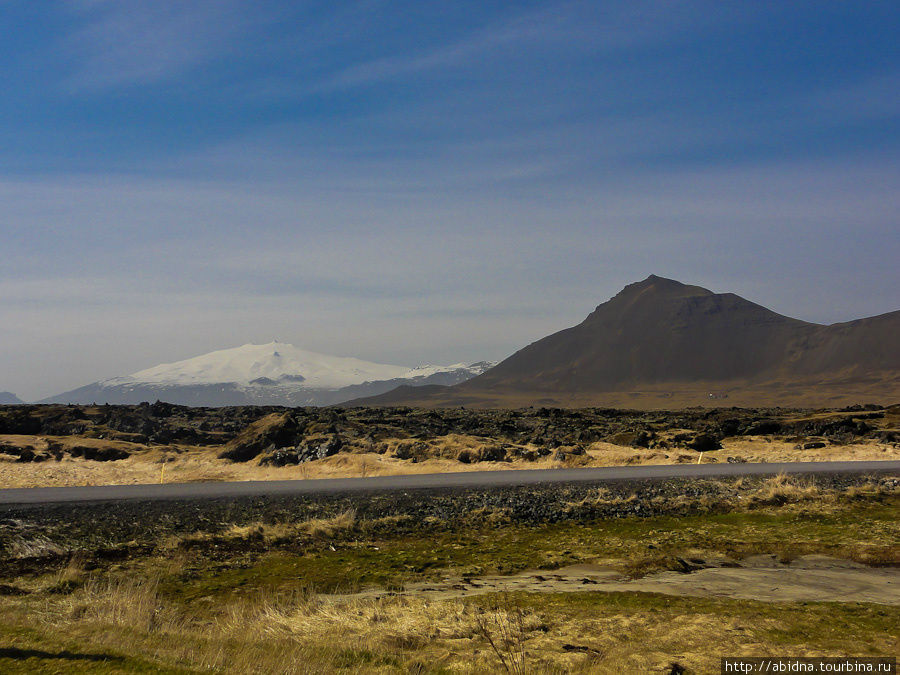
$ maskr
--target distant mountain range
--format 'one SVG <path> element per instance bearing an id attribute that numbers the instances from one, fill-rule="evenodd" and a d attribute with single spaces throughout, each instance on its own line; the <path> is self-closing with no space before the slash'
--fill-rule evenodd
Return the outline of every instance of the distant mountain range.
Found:
<path id="1" fill-rule="evenodd" d="M 8 405 L 21 404 L 24 402 L 11 392 L 0 391 L 0 405 Z"/>
<path id="2" fill-rule="evenodd" d="M 301 406 L 337 404 L 353 398 L 378 395 L 400 386 L 454 385 L 484 372 L 493 364 L 484 363 L 410 367 L 375 363 L 354 358 L 331 356 L 300 349 L 285 343 L 273 342 L 261 345 L 248 344 L 231 349 L 220 350 L 182 361 L 160 365 L 128 375 L 97 382 L 45 399 L 40 403 L 92 403 L 131 404 L 159 400 L 177 404 L 198 406 L 269 405 Z"/>
<path id="3" fill-rule="evenodd" d="M 257 405 L 374 405 L 516 407 L 532 405 L 574 407 L 676 408 L 695 405 L 819 407 L 870 402 L 900 402 L 900 311 L 834 325 L 819 325 L 783 316 L 731 293 L 717 294 L 706 289 L 653 275 L 629 286 L 591 312 L 583 322 L 535 342 L 496 365 L 485 362 L 411 368 L 315 353 L 277 342 L 226 349 L 91 384 L 41 401 L 45 403 L 136 403 L 159 400 L 194 406 Z M 13 394 L 0 394 L 0 403 L 20 402 Z"/>
<path id="4" fill-rule="evenodd" d="M 595 405 L 650 408 L 678 407 L 701 404 L 732 405 L 839 405 L 870 400 L 900 402 L 900 312 L 826 326 L 788 318 L 731 293 L 717 294 L 706 289 L 653 275 L 626 287 L 612 299 L 598 306 L 582 323 L 542 339 L 522 349 L 479 376 L 451 387 L 402 388 L 377 397 L 350 402 L 363 405 L 486 406 L 554 405 L 569 406 Z"/>

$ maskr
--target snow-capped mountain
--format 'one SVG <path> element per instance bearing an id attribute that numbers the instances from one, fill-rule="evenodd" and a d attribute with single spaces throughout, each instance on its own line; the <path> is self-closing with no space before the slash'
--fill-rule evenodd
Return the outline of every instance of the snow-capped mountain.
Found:
<path id="1" fill-rule="evenodd" d="M 297 348 L 292 345 L 274 341 L 263 345 L 246 344 L 240 347 L 216 351 L 178 362 L 163 364 L 125 376 L 102 381 L 102 385 L 110 386 L 136 384 L 178 385 L 214 384 L 227 382 L 246 385 L 260 381 L 277 381 L 286 379 L 292 382 L 301 383 L 304 388 L 319 388 L 334 389 L 367 381 L 392 379 L 405 376 L 411 369 L 407 367 L 373 363 L 354 358 L 325 355 Z"/>
<path id="2" fill-rule="evenodd" d="M 377 395 L 401 385 L 455 384 L 485 372 L 492 364 L 485 362 L 444 366 L 425 365 L 414 367 L 374 363 L 355 358 L 326 355 L 298 348 L 290 344 L 274 341 L 263 345 L 247 344 L 236 348 L 220 350 L 177 362 L 162 364 L 128 375 L 105 380 L 44 400 L 56 403 L 135 403 L 158 400 L 188 405 L 212 406 L 233 405 L 331 405 L 362 396 Z"/>

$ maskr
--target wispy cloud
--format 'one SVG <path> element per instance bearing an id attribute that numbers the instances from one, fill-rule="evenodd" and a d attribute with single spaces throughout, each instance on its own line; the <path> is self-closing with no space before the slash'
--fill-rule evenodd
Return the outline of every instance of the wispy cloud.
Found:
<path id="1" fill-rule="evenodd" d="M 374 84 L 393 79 L 442 69 L 465 68 L 479 69 L 489 58 L 510 60 L 539 58 L 549 50 L 560 49 L 599 53 L 636 48 L 650 44 L 659 47 L 692 29 L 694 35 L 713 26 L 719 28 L 750 15 L 749 11 L 719 10 L 715 12 L 703 12 L 704 7 L 713 8 L 705 2 L 695 3 L 689 7 L 641 0 L 627 3 L 600 3 L 568 0 L 544 6 L 501 19 L 430 49 L 383 56 L 349 66 L 315 85 L 312 90 L 317 92 Z"/>
<path id="2" fill-rule="evenodd" d="M 462 38 L 426 52 L 381 57 L 373 60 L 353 65 L 329 78 L 319 89 L 340 88 L 371 84 L 390 79 L 436 69 L 449 68 L 462 65 L 470 66 L 474 60 L 500 50 L 531 42 L 548 42 L 559 37 L 554 32 L 553 22 L 547 23 L 549 17 L 559 18 L 559 11 L 542 10 L 505 21 L 501 24 L 479 29 Z"/>
<path id="3" fill-rule="evenodd" d="M 69 5 L 80 26 L 64 40 L 62 50 L 73 71 L 67 84 L 73 91 L 105 89 L 109 87 L 157 82 L 202 65 L 227 53 L 230 42 L 252 18 L 249 6 L 241 0 L 192 0 L 188 2 L 172 0 L 76 0 Z"/>

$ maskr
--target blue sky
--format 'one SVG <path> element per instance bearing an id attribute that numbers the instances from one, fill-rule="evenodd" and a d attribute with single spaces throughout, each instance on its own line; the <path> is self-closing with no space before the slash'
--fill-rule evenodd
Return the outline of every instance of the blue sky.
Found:
<path id="1" fill-rule="evenodd" d="M 788 315 L 825 324 L 899 309 L 900 123 L 900 6 L 890 2 L 346 2 L 76 0 L 40 3 L 0 1 L 0 243 L 0 387 L 31 398 L 222 347 L 277 338 L 306 348 L 396 363 L 498 359 L 550 332 L 575 323 L 624 285 L 654 273 L 742 295 Z"/>

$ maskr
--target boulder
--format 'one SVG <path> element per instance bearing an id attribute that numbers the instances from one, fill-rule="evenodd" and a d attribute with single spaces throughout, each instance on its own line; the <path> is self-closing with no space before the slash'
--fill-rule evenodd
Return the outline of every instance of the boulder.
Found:
<path id="1" fill-rule="evenodd" d="M 688 447 L 699 452 L 704 452 L 717 450 L 722 448 L 719 438 L 711 434 L 702 433 L 695 436 L 688 445 Z"/>
<path id="2" fill-rule="evenodd" d="M 129 457 L 129 453 L 121 448 L 111 447 L 103 447 L 74 445 L 68 448 L 69 454 L 73 457 L 83 457 L 84 459 L 96 461 L 114 461 L 124 459 Z"/>
<path id="3" fill-rule="evenodd" d="M 317 459 L 323 459 L 338 453 L 343 446 L 343 442 L 339 436 L 335 435 L 330 438 L 316 447 L 315 452 Z"/>
<path id="4" fill-rule="evenodd" d="M 270 446 L 281 447 L 296 446 L 298 438 L 302 433 L 302 429 L 296 420 L 288 413 L 272 413 L 252 423 L 233 439 L 227 443 L 224 449 L 218 457 L 236 462 L 245 462 L 255 458 Z"/>
<path id="5" fill-rule="evenodd" d="M 276 449 L 262 456 L 259 461 L 259 465 L 264 466 L 270 466 L 281 467 L 289 465 L 295 465 L 300 464 L 303 460 L 300 453 L 297 448 L 288 447 Z"/>
<path id="6" fill-rule="evenodd" d="M 506 461 L 506 449 L 500 445 L 485 445 L 478 451 L 478 461 Z"/>
<path id="7" fill-rule="evenodd" d="M 744 435 L 770 435 L 779 433 L 782 429 L 782 424 L 774 420 L 760 420 L 752 424 L 744 431 Z"/>

